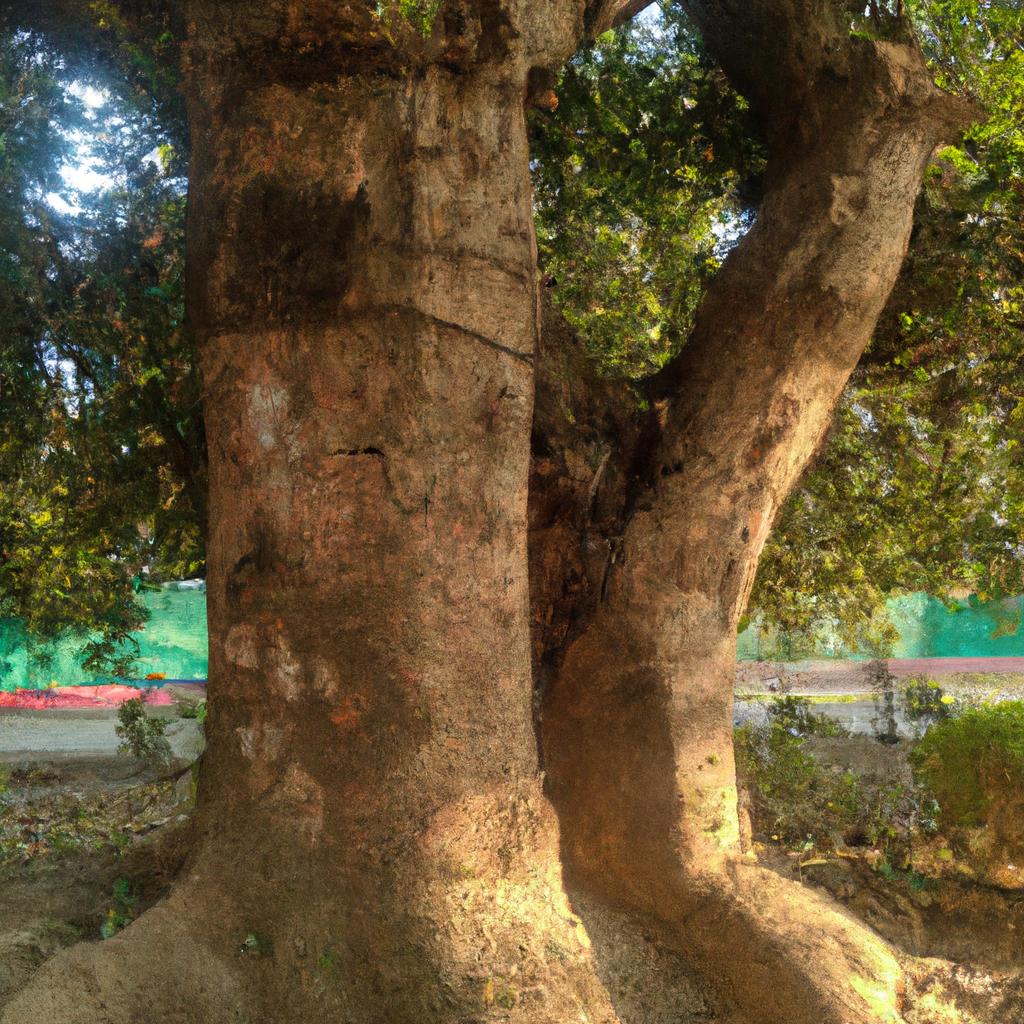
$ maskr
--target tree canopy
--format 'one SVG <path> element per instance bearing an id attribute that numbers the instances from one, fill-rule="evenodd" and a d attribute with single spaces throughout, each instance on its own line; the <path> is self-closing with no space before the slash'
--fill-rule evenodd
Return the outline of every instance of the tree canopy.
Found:
<path id="1" fill-rule="evenodd" d="M 143 623 L 144 611 L 135 594 L 142 580 L 194 574 L 202 570 L 204 502 L 202 425 L 194 355 L 183 325 L 183 287 L 185 186 L 177 141 L 152 116 L 146 94 L 127 81 L 92 74 L 35 32 L 14 31 L 0 40 L 0 213 L 2 234 L 0 296 L 5 328 L 0 357 L 0 477 L 0 611 L 21 619 L 32 637 L 81 634 L 86 668 L 125 670 L 132 653 L 131 631 Z"/>
<path id="2" fill-rule="evenodd" d="M 123 667 L 143 611 L 134 593 L 140 582 L 203 572 L 204 456 L 195 356 L 182 318 L 186 145 L 174 86 L 173 39 L 165 19 L 151 18 L 142 37 L 129 31 L 111 8 L 94 15 L 109 47 L 106 62 L 33 31 L 8 30 L 2 48 L 2 305 L 6 327 L 1 356 L 0 608 L 43 638 L 70 632 L 97 634 L 85 651 L 92 667 Z M 1024 591 L 1024 477 L 1021 466 L 1024 378 L 1019 350 L 1024 294 L 1024 15 L 1019 4 L 919 0 L 910 8 L 940 85 L 981 102 L 986 114 L 961 143 L 936 155 L 920 199 L 910 256 L 870 348 L 845 392 L 826 445 L 783 511 L 761 563 L 750 611 L 793 636 L 811 636 L 824 619 L 837 624 L 850 643 L 884 648 L 893 635 L 881 612 L 887 595 L 909 590 L 998 597 Z M 531 115 L 540 262 L 558 306 L 605 375 L 632 380 L 638 405 L 648 401 L 644 381 L 682 347 L 707 282 L 756 216 L 763 183 L 763 150 L 745 101 L 730 88 L 678 6 L 667 4 L 633 24 L 606 33 L 567 65 L 557 86 L 558 107 Z M 60 170 L 88 160 L 102 183 L 91 193 L 72 189 Z M 869 8 L 862 31 L 884 33 L 884 17 Z M 422 4 L 405 12 L 429 20 Z M 88 86 L 101 104 L 81 99 Z"/>

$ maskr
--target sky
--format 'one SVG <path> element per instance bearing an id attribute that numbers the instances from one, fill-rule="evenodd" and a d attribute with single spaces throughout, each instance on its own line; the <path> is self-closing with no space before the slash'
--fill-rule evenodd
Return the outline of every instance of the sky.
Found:
<path id="1" fill-rule="evenodd" d="M 113 183 L 113 178 L 97 169 L 98 159 L 91 154 L 88 134 L 83 132 L 71 132 L 69 137 L 76 147 L 76 159 L 65 164 L 61 169 L 61 175 L 68 188 L 67 193 L 50 192 L 46 198 L 49 205 L 59 213 L 68 214 L 78 213 L 83 209 L 74 202 L 74 193 L 89 192 L 108 187 Z M 86 118 L 91 121 L 97 119 L 108 100 L 107 95 L 92 86 L 75 82 L 67 90 L 84 104 Z"/>

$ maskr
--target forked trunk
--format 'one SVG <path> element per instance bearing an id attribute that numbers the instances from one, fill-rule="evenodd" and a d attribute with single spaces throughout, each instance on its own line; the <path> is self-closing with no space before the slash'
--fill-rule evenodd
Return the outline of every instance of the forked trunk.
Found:
<path id="1" fill-rule="evenodd" d="M 770 84 L 750 89 L 785 157 L 756 227 L 721 275 L 682 358 L 659 384 L 660 426 L 647 472 L 635 483 L 595 615 L 563 653 L 544 713 L 545 755 L 565 839 L 541 790 L 532 721 L 525 515 L 537 313 L 524 101 L 536 69 L 558 65 L 585 29 L 598 30 L 638 3 L 448 0 L 429 37 L 361 2 L 191 0 L 188 75 L 194 151 L 189 240 L 190 304 L 202 351 L 210 466 L 210 747 L 203 767 L 199 847 L 173 896 L 102 947 L 78 947 L 48 964 L 5 1010 L 2 1024 L 95 1024 L 331 1021 L 400 1024 L 497 1019 L 532 1024 L 656 1019 L 598 980 L 589 942 L 562 893 L 563 858 L 581 887 L 648 924 L 720 983 L 724 1022 L 737 1004 L 752 1024 L 888 1021 L 896 1006 L 897 966 L 882 943 L 798 890 L 766 909 L 781 885 L 759 875 L 756 899 L 739 864 L 731 741 L 731 673 L 736 621 L 774 513 L 813 448 L 903 259 L 921 167 L 950 119 L 912 46 L 855 41 L 805 0 L 693 6 L 710 46 L 737 80 L 756 65 Z M 609 980 L 625 934 L 595 927 Z M 648 950 L 628 969 L 631 988 L 653 962 Z M 599 503 L 600 471 L 586 497 Z"/>
<path id="2" fill-rule="evenodd" d="M 763 1024 L 869 1021 L 898 1011 L 897 965 L 884 946 L 794 886 L 780 898 L 781 883 L 742 859 L 731 729 L 736 627 L 753 582 L 757 561 L 777 512 L 822 437 L 843 386 L 864 349 L 907 250 L 915 201 L 927 159 L 964 111 L 933 86 L 915 44 L 859 41 L 793 3 L 752 14 L 751 38 L 724 39 L 719 5 L 695 5 L 694 14 L 728 70 L 743 83 L 753 42 L 764 42 L 761 65 L 775 84 L 752 93 L 768 125 L 773 158 L 767 195 L 754 226 L 712 284 L 682 355 L 652 383 L 659 437 L 627 500 L 599 602 L 557 658 L 543 708 L 543 755 L 562 828 L 566 865 L 575 886 L 660 921 L 670 942 L 684 947 Z"/>

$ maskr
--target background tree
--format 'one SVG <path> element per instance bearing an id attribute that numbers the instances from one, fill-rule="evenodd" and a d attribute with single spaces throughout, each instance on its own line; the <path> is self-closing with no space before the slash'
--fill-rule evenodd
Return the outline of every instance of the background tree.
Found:
<path id="1" fill-rule="evenodd" d="M 0 501 L 0 608 L 19 619 L 29 642 L 80 635 L 84 670 L 127 672 L 134 647 L 130 633 L 144 622 L 145 611 L 135 595 L 143 572 L 152 580 L 193 574 L 202 568 L 205 507 L 202 425 L 193 350 L 183 328 L 184 188 L 173 142 L 128 82 L 75 63 L 37 32 L 14 32 L 3 36 L 2 84 L 3 276 L 1 282 L 5 326 L 0 384 L 4 392 L 0 447 L 4 485 Z M 88 195 L 69 186 L 66 169 L 87 166 L 100 184 Z"/>

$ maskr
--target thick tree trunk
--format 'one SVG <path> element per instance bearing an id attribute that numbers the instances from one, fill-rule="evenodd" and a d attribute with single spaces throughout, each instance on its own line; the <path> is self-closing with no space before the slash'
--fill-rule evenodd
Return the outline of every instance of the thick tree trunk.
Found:
<path id="1" fill-rule="evenodd" d="M 292 979 L 308 974 L 325 990 L 308 1008 L 346 1010 L 349 1019 L 416 1021 L 515 1003 L 523 1019 L 561 1020 L 579 1004 L 600 1018 L 601 992 L 591 981 L 560 890 L 556 828 L 539 788 L 531 721 L 524 519 L 536 319 L 531 218 L 522 82 L 486 67 L 467 74 L 431 67 L 413 82 L 356 78 L 323 91 L 275 86 L 215 109 L 210 164 L 199 177 L 214 185 L 192 220 L 207 238 L 214 224 L 225 233 L 213 238 L 204 366 L 211 454 L 211 506 L 222 510 L 211 533 L 210 594 L 212 714 L 202 811 L 217 824 L 196 868 L 235 881 L 230 913 L 274 945 L 276 987 L 263 993 L 262 1006 L 294 1010 Z M 568 949 L 564 983 L 544 1000 L 546 947 Z M 260 172 L 240 183 L 236 168 L 259 165 Z"/>
<path id="2" fill-rule="evenodd" d="M 557 820 L 541 789 L 531 707 L 526 508 L 538 308 L 524 101 L 533 66 L 551 66 L 570 53 L 583 26 L 583 5 L 447 4 L 444 24 L 425 40 L 401 20 L 378 22 L 368 5 L 245 5 L 199 0 L 190 6 L 189 97 L 194 152 L 189 229 L 190 310 L 201 346 L 210 478 L 210 715 L 198 814 L 203 838 L 182 882 L 169 900 L 101 948 L 82 947 L 50 964 L 6 1011 L 3 1022 L 322 1021 L 366 1022 L 615 1020 L 608 997 L 595 975 L 587 940 L 562 891 Z"/>
<path id="3" fill-rule="evenodd" d="M 806 11 L 775 3 L 770 26 L 748 5 L 714 4 L 703 25 L 729 70 L 731 31 L 748 46 L 732 65 L 758 65 L 750 39 L 780 44 L 761 55 L 790 113 L 774 117 L 776 150 L 790 153 L 754 232 L 724 272 L 682 360 L 665 381 L 655 458 L 629 500 L 615 557 L 595 589 L 593 618 L 570 631 L 544 714 L 545 751 L 564 838 L 540 789 L 532 721 L 526 556 L 526 494 L 537 316 L 524 103 L 534 71 L 564 59 L 582 32 L 606 28 L 630 2 L 449 1 L 429 37 L 363 3 L 195 0 L 190 5 L 189 93 L 195 158 L 190 219 L 191 312 L 201 338 L 210 465 L 211 719 L 199 813 L 202 841 L 173 896 L 102 947 L 80 947 L 48 964 L 3 1013 L 3 1024 L 226 1022 L 616 1021 L 617 1015 L 561 888 L 561 857 L 588 891 L 642 919 L 698 962 L 753 1022 L 868 1021 L 893 1008 L 897 969 L 887 949 L 802 894 L 789 894 L 770 919 L 768 880 L 754 899 L 739 869 L 729 713 L 734 624 L 775 509 L 811 450 L 902 259 L 918 176 L 946 118 L 914 52 L 894 44 L 840 44 Z M 631 459 L 601 455 L 593 469 L 584 519 L 601 506 L 602 481 L 630 477 Z M 586 911 L 602 946 L 615 951 L 625 932 L 605 929 L 597 908 Z"/>
<path id="4" fill-rule="evenodd" d="M 558 655 L 543 708 L 543 757 L 562 827 L 566 864 L 575 886 L 659 921 L 669 942 L 685 947 L 714 979 L 764 1024 L 889 1020 L 899 1009 L 899 968 L 885 945 L 812 897 L 751 866 L 741 855 L 732 741 L 732 700 L 736 626 L 752 586 L 758 558 L 779 507 L 818 444 L 843 386 L 866 344 L 907 250 L 915 200 L 927 159 L 965 111 L 933 86 L 914 43 L 859 40 L 821 14 L 794 3 L 746 10 L 743 33 L 722 14 L 728 4 L 693 4 L 693 14 L 722 62 L 760 107 L 774 159 L 768 192 L 755 225 L 723 268 L 700 309 L 695 329 L 680 358 L 651 384 L 661 434 L 627 501 L 597 606 Z M 729 947 L 745 956 L 721 956 Z"/>

